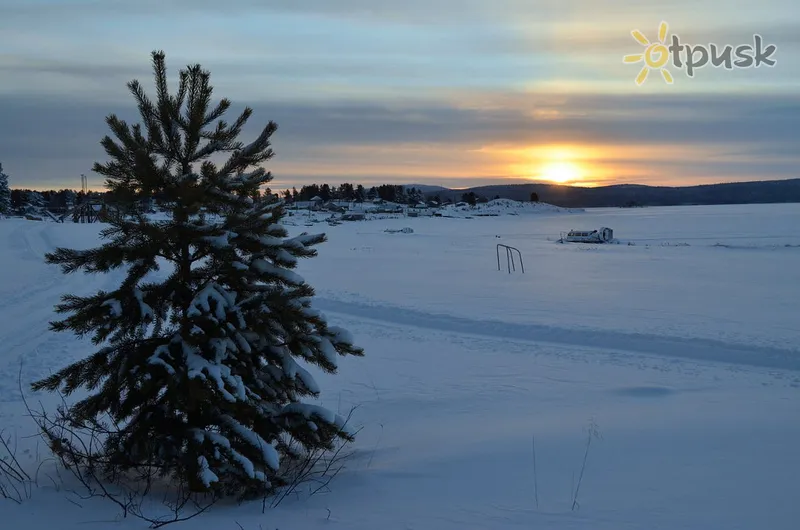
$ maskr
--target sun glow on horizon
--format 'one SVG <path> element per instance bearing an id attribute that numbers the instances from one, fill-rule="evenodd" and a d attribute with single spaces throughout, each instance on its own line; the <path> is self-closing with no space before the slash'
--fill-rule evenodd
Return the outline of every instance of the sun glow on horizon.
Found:
<path id="1" fill-rule="evenodd" d="M 625 177 L 615 163 L 621 146 L 574 144 L 561 143 L 526 146 L 492 146 L 483 150 L 505 166 L 507 172 L 511 177 L 536 182 L 585 187 L 594 187 L 608 184 L 617 176 Z M 609 159 L 615 160 L 609 164 Z"/>
<path id="2" fill-rule="evenodd" d="M 583 157 L 580 150 L 562 146 L 550 146 L 550 148 L 538 149 L 532 155 L 536 159 L 532 165 L 535 169 L 531 170 L 528 178 L 559 184 L 569 184 L 582 183 L 586 178 L 587 169 L 581 161 Z"/>
<path id="3" fill-rule="evenodd" d="M 538 176 L 539 179 L 559 184 L 563 184 L 580 181 L 581 173 L 580 168 L 577 164 L 567 161 L 553 161 L 543 165 Z"/>

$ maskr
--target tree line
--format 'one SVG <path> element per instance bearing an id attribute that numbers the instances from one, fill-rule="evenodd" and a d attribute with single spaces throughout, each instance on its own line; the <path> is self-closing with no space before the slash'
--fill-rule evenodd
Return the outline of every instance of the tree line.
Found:
<path id="1" fill-rule="evenodd" d="M 309 201 L 317 198 L 323 201 L 337 200 L 362 202 L 371 201 L 378 199 L 389 202 L 412 205 L 422 202 L 430 201 L 440 204 L 448 201 L 447 196 L 443 201 L 442 194 L 433 192 L 426 193 L 415 187 L 407 187 L 400 185 L 384 184 L 367 188 L 360 184 L 344 183 L 338 186 L 332 186 L 326 183 L 320 184 L 303 185 L 299 191 L 295 187 L 282 191 L 282 198 L 288 202 Z M 472 205 L 488 202 L 489 198 L 471 191 L 466 191 L 459 196 L 459 201 Z M 537 194 L 532 194 L 531 200 L 539 201 Z M 495 195 L 492 199 L 499 199 L 500 195 Z"/>
<path id="2" fill-rule="evenodd" d="M 317 199 L 324 201 L 370 202 L 378 199 L 388 202 L 411 205 L 429 201 L 439 204 L 447 201 L 447 197 L 443 200 L 440 193 L 424 193 L 420 188 L 389 184 L 383 184 L 367 188 L 361 184 L 345 183 L 336 186 L 325 183 L 304 185 L 298 190 L 295 186 L 280 193 L 281 198 L 288 203 L 310 201 Z M 64 211 L 88 198 L 99 199 L 111 204 L 124 202 L 121 197 L 117 197 L 109 191 L 86 193 L 69 189 L 37 191 L 29 189 L 10 189 L 9 194 L 9 212 L 22 212 L 28 209 L 46 208 L 54 212 Z M 472 205 L 488 202 L 489 198 L 467 190 L 458 197 L 459 201 Z M 262 193 L 266 195 L 274 193 L 267 187 Z M 538 197 L 534 192 L 531 196 L 531 201 L 538 201 Z M 155 195 L 150 198 L 158 202 L 159 197 Z M 492 199 L 500 199 L 499 194 Z"/>
<path id="3" fill-rule="evenodd" d="M 87 194 L 69 189 L 38 191 L 27 189 L 10 189 L 10 203 L 12 209 L 18 209 L 30 204 L 31 205 L 47 207 L 53 209 L 66 208 L 71 205 L 79 203 L 85 198 Z"/>
<path id="4" fill-rule="evenodd" d="M 302 186 L 299 191 L 295 186 L 291 190 L 285 189 L 282 193 L 282 198 L 288 202 L 305 201 L 310 201 L 318 198 L 323 201 L 328 201 L 332 200 L 364 202 L 379 199 L 389 202 L 405 204 L 415 204 L 426 200 L 426 195 L 420 189 L 413 187 L 407 188 L 401 185 L 384 184 L 367 188 L 360 184 L 354 184 L 345 182 L 337 186 L 332 186 L 326 183 L 320 184 L 313 184 Z"/>

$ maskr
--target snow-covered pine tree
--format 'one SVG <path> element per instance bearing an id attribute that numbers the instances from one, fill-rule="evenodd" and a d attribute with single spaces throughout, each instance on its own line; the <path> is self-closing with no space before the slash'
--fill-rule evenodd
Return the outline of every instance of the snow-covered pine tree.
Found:
<path id="1" fill-rule="evenodd" d="M 11 191 L 9 186 L 8 177 L 3 171 L 2 163 L 0 163 L 0 215 L 9 215 L 11 208 Z"/>
<path id="2" fill-rule="evenodd" d="M 220 119 L 231 104 L 224 98 L 212 109 L 210 75 L 197 64 L 181 70 L 176 94 L 168 92 L 164 52 L 152 52 L 157 98 L 152 102 L 137 80 L 129 83 L 143 123 L 130 126 L 112 114 L 105 120 L 117 139 L 107 136 L 101 141 L 111 161 L 93 166 L 117 197 L 157 196 L 169 220 L 152 220 L 140 213 L 126 219 L 113 219 L 102 234 L 107 243 L 90 250 L 58 249 L 46 257 L 68 274 L 80 270 L 93 274 L 126 268 L 127 275 L 116 290 L 85 297 L 66 295 L 56 311 L 70 316 L 50 324 L 53 330 L 92 336 L 99 351 L 32 385 L 35 390 L 63 391 L 67 395 L 82 387 L 91 392 L 61 413 L 78 425 L 91 425 L 105 417 L 118 427 L 98 450 L 89 456 L 51 432 L 51 448 L 59 455 L 74 450 L 83 463 L 116 472 L 155 468 L 199 491 L 250 496 L 270 493 L 283 484 L 281 458 L 302 458 L 303 450 L 327 450 L 352 437 L 340 416 L 301 399 L 320 393 L 312 376 L 302 365 L 315 365 L 327 372 L 335 372 L 339 355 L 364 355 L 345 330 L 327 325 L 324 317 L 310 306 L 314 289 L 292 270 L 299 259 L 317 255 L 311 247 L 326 240 L 324 234 L 289 237 L 280 223 L 283 207 L 271 194 L 261 197 L 258 190 L 273 177 L 258 165 L 273 157 L 269 139 L 278 127 L 270 121 L 253 143 L 244 145 L 236 139 L 252 112 L 248 107 L 231 125 Z M 228 157 L 219 167 L 209 159 L 223 152 Z"/>
<path id="3" fill-rule="evenodd" d="M 23 210 L 26 214 L 35 215 L 42 215 L 45 208 L 46 210 L 47 202 L 42 194 L 36 191 L 29 190 L 24 197 Z"/>

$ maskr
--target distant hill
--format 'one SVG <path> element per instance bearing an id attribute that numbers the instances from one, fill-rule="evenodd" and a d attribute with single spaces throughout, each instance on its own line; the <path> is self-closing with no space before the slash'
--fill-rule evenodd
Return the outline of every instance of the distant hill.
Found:
<path id="1" fill-rule="evenodd" d="M 417 184 L 407 184 L 402 186 L 406 189 L 415 188 L 419 190 L 423 193 L 434 193 L 444 191 L 454 191 L 444 187 L 435 185 Z"/>
<path id="2" fill-rule="evenodd" d="M 773 203 L 800 203 L 800 177 L 798 179 L 715 184 L 683 187 L 671 187 L 636 185 L 617 185 L 588 188 L 543 183 L 480 186 L 467 189 L 454 190 L 445 188 L 430 192 L 423 190 L 427 195 L 437 195 L 443 199 L 460 200 L 462 194 L 470 192 L 489 199 L 499 197 L 520 201 L 529 201 L 532 193 L 536 193 L 540 201 L 567 208 L 697 205 Z"/>

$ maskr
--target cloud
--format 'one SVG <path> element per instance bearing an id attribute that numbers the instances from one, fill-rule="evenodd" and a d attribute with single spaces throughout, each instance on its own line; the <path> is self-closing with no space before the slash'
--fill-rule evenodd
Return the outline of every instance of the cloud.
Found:
<path id="1" fill-rule="evenodd" d="M 609 0 L 601 5 L 589 0 L 409 0 L 402 2 L 379 0 L 229 0 L 223 3 L 207 0 L 1 0 L 0 31 L 5 39 L 0 59 L 0 159 L 19 182 L 71 181 L 104 156 L 98 142 L 106 132 L 103 117 L 111 111 L 135 119 L 125 83 L 135 77 L 150 85 L 149 51 L 164 47 L 173 79 L 178 67 L 197 60 L 210 70 L 218 93 L 256 108 L 255 120 L 277 120 L 275 172 L 277 178 L 313 178 L 320 175 L 416 175 L 433 178 L 496 177 L 509 174 L 509 161 L 497 155 L 534 146 L 561 144 L 595 146 L 607 152 L 593 155 L 594 165 L 656 182 L 678 173 L 705 179 L 717 174 L 794 176 L 800 105 L 796 90 L 800 64 L 790 59 L 800 46 L 793 0 L 774 0 L 768 10 L 758 3 L 726 11 L 691 0 L 671 2 L 656 9 L 637 0 Z M 629 31 L 637 27 L 651 37 L 662 19 L 687 42 L 741 43 L 757 32 L 779 47 L 777 68 L 730 72 L 704 68 L 693 81 L 676 71 L 676 85 L 666 88 L 657 78 L 638 89 L 632 82 L 638 68 L 622 64 L 621 55 L 638 51 Z"/>
<path id="2" fill-rule="evenodd" d="M 109 14 L 119 15 L 142 14 L 165 16 L 179 13 L 248 14 L 256 12 L 294 13 L 306 16 L 324 16 L 383 21 L 414 22 L 426 24 L 437 24 L 450 21 L 461 23 L 468 19 L 480 18 L 521 20 L 533 18 L 546 19 L 578 19 L 577 14 L 585 13 L 597 4 L 591 0 L 574 0 L 568 3 L 561 0 L 495 0 L 489 3 L 483 0 L 407 0 L 400 2 L 385 0 L 293 0 L 229 0 L 223 3 L 213 0 L 141 0 L 134 2 L 121 0 L 4 0 L 4 11 L 7 16 L 46 15 L 62 16 L 66 15 Z M 731 13 L 721 13 L 718 5 L 703 5 L 691 0 L 676 0 L 657 9 L 638 0 L 606 0 L 601 11 L 593 12 L 594 20 L 634 18 L 648 19 L 660 16 L 669 19 L 669 15 L 681 15 L 688 19 L 703 19 L 702 15 L 714 14 L 719 18 Z M 794 5 L 791 0 L 773 2 L 768 10 L 762 5 L 739 6 L 738 11 L 754 20 L 786 18 L 781 13 L 781 7 L 790 8 Z"/>
<path id="3" fill-rule="evenodd" d="M 629 32 L 636 26 L 651 36 L 662 17 L 688 42 L 738 43 L 749 40 L 756 31 L 778 46 L 778 67 L 769 71 L 713 72 L 706 68 L 692 83 L 680 78 L 682 90 L 715 91 L 735 85 L 742 91 L 756 92 L 774 85 L 796 85 L 800 64 L 790 59 L 800 48 L 796 17 L 778 16 L 782 0 L 774 10 L 746 9 L 721 14 L 688 0 L 671 3 L 658 13 L 631 0 L 612 0 L 599 9 L 589 0 L 566 2 L 559 0 L 410 0 L 402 3 L 377 0 L 293 1 L 230 0 L 222 4 L 205 0 L 80 1 L 4 0 L 0 25 L 5 40 L 0 62 L 1 91 L 7 94 L 83 92 L 88 99 L 113 100 L 126 80 L 148 74 L 151 48 L 165 48 L 172 66 L 200 61 L 214 72 L 218 84 L 233 96 L 254 101 L 263 93 L 290 93 L 308 98 L 326 99 L 332 94 L 395 96 L 446 89 L 506 90 L 523 86 L 540 88 L 574 84 L 632 92 L 635 67 L 622 64 L 621 55 L 640 51 Z"/>
<path id="4" fill-rule="evenodd" d="M 423 24 L 460 23 L 480 17 L 507 18 L 512 13 L 529 16 L 535 13 L 540 16 L 568 12 L 569 8 L 554 0 L 541 0 L 534 5 L 529 0 L 495 0 L 490 5 L 481 0 L 408 0 L 402 2 L 375 0 L 340 0 L 333 2 L 326 0 L 229 0 L 223 4 L 213 0 L 141 0 L 134 2 L 123 0 L 85 0 L 32 2 L 28 0 L 9 0 L 4 8 L 4 14 L 9 17 L 84 15 L 100 16 L 107 15 L 164 15 L 207 13 L 218 14 L 286 13 L 307 16 L 322 16 L 343 19 Z"/>
<path id="5" fill-rule="evenodd" d="M 415 100 L 348 102 L 258 102 L 249 104 L 256 111 L 253 120 L 273 120 L 279 123 L 281 140 L 314 145 L 379 145 L 408 143 L 499 144 L 519 145 L 567 142 L 654 144 L 665 143 L 706 144 L 745 143 L 777 145 L 798 140 L 797 124 L 800 120 L 800 95 L 714 95 L 646 94 L 635 97 L 614 94 L 532 95 L 527 103 L 524 96 L 511 94 L 506 101 L 503 95 L 490 96 L 479 106 L 444 100 Z M 5 96 L 0 99 L 0 118 L 6 126 L 2 134 L 28 138 L 71 130 L 73 134 L 99 134 L 105 130 L 104 116 L 113 112 L 130 119 L 136 118 L 133 102 L 123 105 L 107 106 L 66 99 L 44 99 Z M 241 110 L 246 102 L 234 101 L 235 107 Z"/>
<path id="6" fill-rule="evenodd" d="M 797 127 L 800 117 L 800 95 L 762 97 L 742 95 L 643 95 L 634 98 L 620 95 L 548 95 L 532 96 L 533 102 L 523 105 L 519 95 L 487 95 L 481 105 L 442 101 L 292 103 L 254 103 L 255 114 L 245 135 L 256 135 L 258 125 L 270 120 L 277 121 L 275 174 L 283 180 L 294 175 L 338 175 L 401 174 L 438 177 L 502 175 L 508 162 L 487 157 L 486 150 L 523 149 L 533 146 L 564 145 L 593 146 L 596 152 L 608 148 L 609 155 L 593 155 L 595 165 L 618 166 L 621 171 L 628 166 L 650 167 L 663 176 L 669 172 L 658 165 L 670 165 L 691 175 L 723 175 L 798 176 Z M 134 104 L 112 106 L 59 99 L 42 100 L 31 97 L 0 97 L 0 143 L 3 147 L 0 157 L 10 173 L 26 181 L 69 179 L 89 170 L 93 161 L 105 158 L 98 142 L 107 132 L 103 117 L 113 112 L 128 120 L 136 120 Z M 634 156 L 635 149 L 648 149 L 652 160 Z"/>

